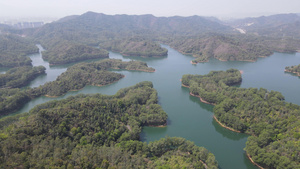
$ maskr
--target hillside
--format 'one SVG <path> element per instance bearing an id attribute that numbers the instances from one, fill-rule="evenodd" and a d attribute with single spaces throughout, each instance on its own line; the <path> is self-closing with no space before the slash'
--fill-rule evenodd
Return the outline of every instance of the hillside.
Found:
<path id="1" fill-rule="evenodd" d="M 299 16 L 293 14 L 279 15 L 267 17 L 255 18 L 249 18 L 231 23 L 231 26 L 246 29 L 251 32 L 252 30 L 257 32 L 242 34 L 233 31 L 234 28 L 225 25 L 220 21 L 214 18 L 208 17 L 193 16 L 189 17 L 156 17 L 152 15 L 107 15 L 99 13 L 89 12 L 84 14 L 66 17 L 56 22 L 44 25 L 43 27 L 33 30 L 27 32 L 27 35 L 35 39 L 37 42 L 42 44 L 55 59 L 59 54 L 67 52 L 60 49 L 68 50 L 60 46 L 73 46 L 79 45 L 90 46 L 99 46 L 103 49 L 115 51 L 124 55 L 153 57 L 154 56 L 165 56 L 168 52 L 157 44 L 158 42 L 167 44 L 185 54 L 196 56 L 194 63 L 205 62 L 210 58 L 214 58 L 225 61 L 231 60 L 248 61 L 255 61 L 258 57 L 271 55 L 274 51 L 279 52 L 297 52 L 300 48 L 300 40 L 292 39 L 298 35 L 297 22 Z M 80 60 L 92 57 L 83 57 L 77 53 L 72 55 L 73 59 L 69 59 L 67 63 L 75 61 L 80 57 Z M 286 31 L 281 32 L 281 27 L 285 27 Z M 250 22 L 256 22 L 247 26 L 244 26 Z M 293 26 L 285 25 L 283 24 L 293 24 Z M 62 45 L 57 44 L 63 41 Z M 260 33 L 255 30 L 259 29 Z"/>
<path id="2" fill-rule="evenodd" d="M 26 86 L 30 81 L 34 79 L 38 76 L 44 74 L 46 69 L 44 66 L 33 67 L 29 66 L 25 66 L 21 67 L 18 67 L 10 69 L 4 74 L 0 74 L 0 88 L 18 88 Z"/>
<path id="3" fill-rule="evenodd" d="M 230 34 L 223 35 L 221 34 L 209 34 L 205 36 L 193 37 L 176 37 L 172 39 L 165 42 L 173 48 L 184 54 L 194 56 L 196 59 L 192 61 L 195 64 L 201 62 L 208 62 L 210 58 L 215 58 L 222 61 L 256 61 L 260 57 L 264 57 L 269 56 L 275 52 L 297 52 L 300 48 L 300 40 L 288 39 L 283 39 L 262 37 L 254 35 Z"/>
<path id="4" fill-rule="evenodd" d="M 104 50 L 93 47 L 88 46 L 81 44 L 71 43 L 63 41 L 60 41 L 56 43 L 56 45 L 48 50 L 44 51 L 42 56 L 44 60 L 48 61 L 51 65 L 66 64 L 89 59 L 104 58 L 108 58 L 108 52 Z"/>
<path id="5" fill-rule="evenodd" d="M 276 14 L 278 15 L 264 16 L 263 16 L 255 18 L 247 18 L 234 21 L 228 24 L 236 28 L 240 28 L 244 30 L 248 33 L 254 33 L 263 36 L 269 36 L 282 38 L 283 37 L 300 38 L 300 34 L 299 30 L 300 26 L 300 16 L 296 14 Z"/>
<path id="6" fill-rule="evenodd" d="M 182 17 L 178 16 L 170 17 L 156 17 L 152 15 L 107 15 L 99 13 L 88 12 L 79 16 L 73 16 L 72 18 L 64 19 L 64 18 L 57 23 L 64 25 L 62 26 L 73 25 L 77 25 L 76 29 L 81 29 L 86 25 L 90 25 L 84 28 L 90 32 L 100 31 L 121 32 L 128 32 L 147 33 L 158 32 L 170 34 L 195 34 L 207 32 L 230 32 L 232 29 L 228 27 L 200 16 Z"/>
<path id="7" fill-rule="evenodd" d="M 121 55 L 130 56 L 134 56 L 151 57 L 155 57 L 166 56 L 168 52 L 167 49 L 163 48 L 158 44 L 151 41 L 140 38 L 126 38 L 128 39 L 119 40 L 107 41 L 99 44 L 100 48 L 102 48 L 116 52 L 123 54 Z"/>
<path id="8" fill-rule="evenodd" d="M 156 56 L 165 56 L 167 53 L 166 49 L 162 48 L 158 44 L 154 42 L 159 37 L 178 35 L 194 35 L 203 34 L 209 32 L 231 32 L 232 28 L 199 16 L 185 17 L 155 17 L 151 15 L 107 15 L 99 13 L 89 12 L 81 15 L 76 15 L 63 18 L 58 21 L 48 24 L 36 29 L 26 30 L 23 33 L 34 39 L 36 43 L 40 43 L 55 59 L 59 55 L 64 55 L 65 51 L 60 50 L 62 49 L 66 50 L 69 48 L 61 46 L 74 46 L 79 45 L 96 46 L 100 45 L 101 48 L 115 51 L 126 55 L 137 56 L 145 56 L 149 57 Z M 82 57 L 77 53 L 72 55 L 73 59 L 72 59 L 65 63 L 74 62 L 78 58 L 91 58 L 89 57 Z"/>
<path id="9" fill-rule="evenodd" d="M 0 67 L 16 67 L 28 65 L 31 65 L 31 60 L 27 55 L 31 54 L 36 53 L 38 52 L 38 48 L 36 47 L 34 43 L 33 43 L 27 39 L 16 35 L 10 34 L 0 34 Z"/>

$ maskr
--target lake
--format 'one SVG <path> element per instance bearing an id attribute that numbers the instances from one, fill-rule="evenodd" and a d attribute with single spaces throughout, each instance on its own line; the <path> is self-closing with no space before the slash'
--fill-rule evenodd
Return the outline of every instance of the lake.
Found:
<path id="1" fill-rule="evenodd" d="M 71 95 L 75 95 L 81 93 L 100 93 L 112 95 L 122 88 L 134 85 L 139 82 L 144 81 L 152 81 L 156 90 L 158 91 L 159 103 L 168 114 L 168 123 L 167 127 L 160 128 L 154 127 L 144 127 L 141 136 L 141 140 L 148 142 L 156 140 L 166 136 L 172 136 L 183 137 L 195 143 L 196 145 L 205 147 L 215 155 L 222 169 L 252 169 L 256 168 L 247 158 L 243 149 L 245 145 L 248 135 L 233 132 L 221 127 L 217 122 L 213 120 L 213 106 L 199 102 L 199 98 L 189 95 L 189 89 L 181 86 L 180 78 L 185 74 L 206 74 L 213 70 L 226 70 L 231 68 L 235 68 L 243 71 L 242 76 L 243 80 L 240 87 L 247 88 L 251 87 L 258 88 L 264 88 L 281 92 L 285 97 L 288 102 L 300 104 L 300 78 L 284 71 L 285 66 L 298 65 L 300 62 L 300 53 L 290 54 L 274 53 L 271 57 L 259 58 L 257 62 L 247 62 L 235 61 L 225 62 L 214 59 L 207 63 L 200 63 L 196 65 L 189 64 L 195 58 L 183 55 L 168 46 L 161 45 L 169 50 L 168 56 L 161 58 L 153 58 L 125 57 L 117 53 L 110 52 L 110 58 L 118 58 L 126 61 L 133 60 L 140 60 L 145 62 L 150 66 L 156 69 L 155 73 L 119 70 L 114 72 L 124 73 L 125 77 L 119 81 L 110 85 L 100 87 L 88 86 L 79 91 L 68 92 L 66 95 L 56 98 L 41 97 L 33 100 L 24 106 L 18 113 L 27 112 L 36 105 L 52 100 L 65 98 Z M 41 58 L 41 53 L 30 56 L 33 61 L 34 66 L 42 65 L 46 67 L 46 71 L 47 75 L 40 76 L 29 84 L 30 87 L 36 87 L 50 81 L 54 80 L 70 66 L 74 64 L 58 66 L 51 66 Z M 42 46 L 37 46 L 42 50 Z M 88 60 L 89 62 L 96 60 Z"/>

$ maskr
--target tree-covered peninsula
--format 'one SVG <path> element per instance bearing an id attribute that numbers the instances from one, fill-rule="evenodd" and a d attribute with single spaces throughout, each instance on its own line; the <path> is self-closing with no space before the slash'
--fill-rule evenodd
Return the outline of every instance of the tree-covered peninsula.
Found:
<path id="1" fill-rule="evenodd" d="M 112 51 L 121 53 L 123 55 L 128 56 L 132 56 L 151 57 L 157 57 L 166 56 L 168 52 L 168 50 L 164 48 L 163 48 L 158 44 L 151 41 L 136 37 L 137 38 L 129 38 L 121 40 L 116 40 L 108 41 L 101 43 L 100 42 L 100 47 Z"/>
<path id="2" fill-rule="evenodd" d="M 31 54 L 39 52 L 38 51 L 38 49 L 33 42 L 27 39 L 16 35 L 10 34 L 0 34 L 0 67 L 16 67 L 23 66 L 27 65 L 27 66 L 31 65 L 31 60 L 27 55 Z"/>
<path id="3" fill-rule="evenodd" d="M 218 165 L 213 154 L 209 153 L 205 148 L 195 146 L 192 142 L 184 140 L 183 138 L 166 138 L 148 144 L 138 141 L 142 126 L 149 125 L 166 125 L 167 115 L 157 103 L 158 102 L 157 93 L 151 82 L 142 82 L 134 86 L 122 89 L 112 96 L 98 94 L 90 95 L 82 95 L 72 96 L 60 101 L 53 101 L 36 106 L 30 112 L 13 117 L 1 119 L 1 124 L 7 124 L 1 126 L 0 133 L 0 164 L 1 168 L 201 168 L 199 169 L 209 168 L 216 169 Z"/>
<path id="4" fill-rule="evenodd" d="M 233 130 L 247 133 L 251 135 L 247 141 L 245 150 L 255 163 L 265 168 L 278 168 L 287 169 L 300 168 L 300 149 L 299 145 L 300 139 L 300 106 L 290 103 L 285 102 L 281 93 L 274 91 L 269 91 L 263 88 L 259 89 L 253 88 L 240 88 L 232 86 L 233 85 L 242 82 L 240 71 L 233 69 L 225 71 L 213 71 L 206 75 L 184 75 L 182 78 L 182 85 L 190 87 L 191 94 L 200 97 L 201 100 L 215 105 L 214 112 L 216 119 L 222 124 Z"/>
<path id="5" fill-rule="evenodd" d="M 146 63 L 138 61 L 134 61 L 124 62 L 122 60 L 114 59 L 106 59 L 100 61 L 89 63 L 79 63 L 75 65 L 68 68 L 66 72 L 62 73 L 55 81 L 46 83 L 46 84 L 37 88 L 31 90 L 31 94 L 34 95 L 59 96 L 64 94 L 72 90 L 79 90 L 88 85 L 99 86 L 107 85 L 117 81 L 124 77 L 122 74 L 117 73 L 109 71 L 109 69 L 119 69 L 134 70 L 150 72 L 154 72 L 155 69 L 148 67 Z"/>
<path id="6" fill-rule="evenodd" d="M 288 72 L 296 74 L 298 76 L 300 76 L 300 63 L 299 65 L 287 67 L 285 67 L 285 72 Z"/>
<path id="7" fill-rule="evenodd" d="M 45 73 L 46 68 L 42 66 L 34 67 L 28 66 L 24 66 L 22 67 L 18 67 L 10 69 L 4 74 L 0 74 L 0 88 L 19 88 L 25 86 L 32 80 L 36 78 L 36 77 Z"/>
<path id="8" fill-rule="evenodd" d="M 24 104 L 28 103 L 31 99 L 30 95 L 26 92 L 25 91 L 18 88 L 13 88 L 11 89 L 7 88 L 4 88 L 0 89 L 0 117 L 4 115 L 5 115 L 16 112 L 18 110 L 24 106 Z"/>
<path id="9" fill-rule="evenodd" d="M 108 52 L 104 50 L 97 48 L 88 46 L 81 44 L 76 44 L 64 41 L 60 41 L 55 44 L 55 46 L 43 52 L 43 59 L 48 61 L 51 65 L 65 64 L 80 61 L 89 59 L 104 58 L 108 58 Z"/>

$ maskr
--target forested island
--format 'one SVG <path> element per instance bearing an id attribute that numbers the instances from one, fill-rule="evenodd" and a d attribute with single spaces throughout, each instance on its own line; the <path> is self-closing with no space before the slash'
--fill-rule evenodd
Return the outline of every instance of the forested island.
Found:
<path id="1" fill-rule="evenodd" d="M 296 74 L 298 76 L 300 76 L 300 63 L 299 65 L 287 67 L 285 67 L 285 72 L 288 72 Z"/>
<path id="2" fill-rule="evenodd" d="M 53 101 L 37 106 L 28 113 L 23 114 L 13 117 L 1 119 L 1 124 L 7 124 L 1 127 L 0 134 L 0 164 L 1 168 L 38 168 L 42 167 L 85 168 L 204 168 L 218 169 L 218 165 L 213 154 L 209 153 L 205 148 L 195 146 L 192 142 L 184 140 L 183 138 L 165 138 L 148 144 L 138 141 L 142 126 L 147 125 L 166 125 L 167 115 L 157 103 L 158 102 L 157 93 L 151 82 L 142 82 L 134 86 L 128 88 L 122 89 L 112 96 L 100 95 L 102 94 L 72 96 L 66 99 L 59 101 Z"/>
<path id="3" fill-rule="evenodd" d="M 30 91 L 31 95 L 39 96 L 41 95 L 52 96 L 60 96 L 72 90 L 78 90 L 88 85 L 99 86 L 107 85 L 117 81 L 121 79 L 124 75 L 117 73 L 109 71 L 109 69 L 117 69 L 134 70 L 150 72 L 154 72 L 155 69 L 148 67 L 146 63 L 138 61 L 134 61 L 124 62 L 122 60 L 114 59 L 107 59 L 96 62 L 88 63 L 79 63 L 75 65 L 68 68 L 66 72 L 62 73 L 55 81 L 46 83 L 45 85 L 41 86 Z"/>
<path id="4" fill-rule="evenodd" d="M 17 88 L 7 89 L 9 88 L 3 88 L 1 89 L 0 90 L 0 117 L 4 115 L 10 114 L 15 112 L 21 108 L 32 99 L 28 93 L 23 90 L 23 92 L 21 89 Z"/>
<path id="5" fill-rule="evenodd" d="M 54 46 L 56 47 L 50 48 L 50 49 L 43 52 L 43 59 L 47 61 L 52 65 L 65 64 L 89 59 L 104 58 L 108 58 L 108 52 L 97 48 L 84 45 L 80 44 L 75 44 L 62 41 L 63 42 L 59 42 Z"/>
<path id="6" fill-rule="evenodd" d="M 12 113 L 21 108 L 25 104 L 32 99 L 45 95 L 51 97 L 61 96 L 69 91 L 74 90 L 79 90 L 88 85 L 101 86 L 110 84 L 119 80 L 123 77 L 125 77 L 121 74 L 115 73 L 108 70 L 114 69 L 135 70 L 140 71 L 151 72 L 155 72 L 155 69 L 148 67 L 146 63 L 139 61 L 132 61 L 126 62 L 116 59 L 107 59 L 99 61 L 88 63 L 79 63 L 72 66 L 68 68 L 66 72 L 57 77 L 56 81 L 49 82 L 39 87 L 26 89 L 27 90 L 13 89 L 0 89 L 1 93 L 0 94 L 0 116 Z M 16 85 L 21 85 L 21 79 L 10 82 Z M 27 75 L 26 71 L 23 75 Z M 44 69 L 41 67 L 37 67 L 39 68 Z"/>
<path id="7" fill-rule="evenodd" d="M 104 42 L 100 44 L 100 47 L 109 50 L 120 53 L 123 55 L 128 56 L 132 56 L 151 57 L 156 57 L 167 56 L 168 51 L 166 50 L 168 49 L 163 48 L 158 44 L 151 41 L 136 37 L 137 38 L 132 38 L 121 40 L 117 40 Z"/>
<path id="8" fill-rule="evenodd" d="M 183 54 L 192 56 L 197 58 L 191 62 L 194 64 L 202 62 L 208 62 L 210 58 L 214 58 L 223 61 L 248 61 L 253 62 L 257 60 L 257 58 L 262 57 L 270 56 L 274 51 L 281 52 L 296 52 L 300 47 L 298 40 L 286 39 L 282 39 L 266 37 L 262 38 L 254 35 L 239 35 L 229 34 L 225 35 L 221 34 L 207 34 L 207 35 L 191 37 L 175 37 L 171 40 L 164 42 L 169 45 Z"/>
<path id="9" fill-rule="evenodd" d="M 4 74 L 0 74 L 0 88 L 18 88 L 26 86 L 30 81 L 36 78 L 36 77 L 45 73 L 46 68 L 42 66 L 34 67 L 28 66 L 24 66 L 22 67 L 18 67 L 10 69 Z"/>
<path id="10" fill-rule="evenodd" d="M 0 67 L 13 67 L 26 66 L 30 66 L 31 64 L 31 60 L 27 55 L 35 53 L 38 53 L 38 49 L 33 42 L 28 39 L 12 34 L 0 34 Z"/>
<path id="11" fill-rule="evenodd" d="M 290 103 L 284 102 L 284 96 L 279 92 L 266 90 L 262 88 L 258 89 L 254 88 L 240 88 L 232 86 L 241 82 L 242 80 L 240 72 L 234 69 L 231 69 L 226 71 L 213 71 L 206 75 L 183 75 L 182 80 L 182 84 L 190 88 L 191 94 L 200 97 L 201 100 L 215 105 L 213 110 L 215 116 L 218 121 L 228 127 L 238 131 L 246 133 L 251 135 L 247 141 L 245 150 L 255 163 L 265 168 L 300 168 L 300 159 L 299 155 L 300 149 L 298 145 L 300 138 L 299 130 L 300 124 L 300 106 Z"/>

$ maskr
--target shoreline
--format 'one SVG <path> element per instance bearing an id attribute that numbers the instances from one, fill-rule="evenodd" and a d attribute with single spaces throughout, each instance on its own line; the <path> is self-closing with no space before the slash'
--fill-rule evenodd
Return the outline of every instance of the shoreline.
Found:
<path id="1" fill-rule="evenodd" d="M 225 125 L 218 120 L 214 114 L 213 117 L 220 126 L 229 130 L 239 133 L 241 133 L 241 132 Z M 189 94 L 196 97 L 199 97 L 201 102 L 212 105 L 216 105 L 215 104 L 205 101 L 204 99 L 197 95 L 194 95 L 194 94 L 190 92 Z M 185 87 L 189 88 L 189 86 L 185 86 L 187 85 L 182 84 L 183 87 Z"/>
<path id="2" fill-rule="evenodd" d="M 167 124 L 163 124 L 165 125 L 145 125 L 148 127 L 155 127 L 162 128 L 167 127 Z"/>
<path id="3" fill-rule="evenodd" d="M 239 133 L 241 133 L 241 132 L 232 128 L 225 125 L 218 120 L 215 115 L 213 117 L 218 124 L 224 128 L 225 128 L 232 131 Z"/>
<path id="4" fill-rule="evenodd" d="M 265 169 L 262 167 L 258 164 L 254 162 L 254 161 L 248 153 L 246 152 L 248 158 L 251 162 L 252 163 L 256 166 L 261 169 Z"/>
<path id="5" fill-rule="evenodd" d="M 202 96 L 196 95 L 190 92 L 190 96 L 191 95 L 195 97 L 198 97 L 199 98 L 201 102 L 212 105 L 216 106 L 215 105 L 217 104 L 211 103 L 207 101 L 202 98 L 200 97 Z"/>
<path id="6" fill-rule="evenodd" d="M 285 68 L 284 72 L 292 73 L 296 75 L 296 76 L 300 76 L 300 72 L 293 72 L 286 69 Z"/>
<path id="7" fill-rule="evenodd" d="M 126 70 L 137 71 L 148 72 L 152 73 L 156 71 L 153 67 L 154 70 L 153 71 L 141 69 L 124 69 L 116 68 L 112 67 L 111 69 L 120 70 Z"/>
<path id="8" fill-rule="evenodd" d="M 196 65 L 197 63 L 196 61 L 196 63 L 191 61 L 190 62 L 191 64 Z"/>
<path id="9" fill-rule="evenodd" d="M 140 69 L 135 69 L 138 71 L 148 72 L 152 73 L 156 71 L 155 68 L 153 71 Z M 129 68 L 128 70 L 130 70 Z"/>
<path id="10" fill-rule="evenodd" d="M 47 95 L 49 94 L 43 95 L 43 96 L 51 98 L 55 98 L 65 95 L 69 92 L 73 91 L 77 91 L 81 90 L 87 86 L 89 86 L 89 85 L 85 85 L 83 88 L 70 90 L 63 94 L 59 96 L 53 96 Z M 91 83 L 90 86 L 95 86 L 100 87 L 112 84 L 120 80 L 126 76 L 124 75 L 122 75 L 122 78 L 118 80 L 114 81 L 111 83 L 103 85 L 93 85 Z"/>
<path id="11" fill-rule="evenodd" d="M 200 97 L 202 96 L 196 95 L 190 92 L 189 94 L 195 97 L 198 97 L 199 98 L 201 102 L 212 105 L 216 105 L 213 103 L 211 103 L 207 101 L 202 98 Z M 189 86 L 182 84 L 183 87 L 185 87 L 189 88 Z M 180 81 L 182 80 L 181 78 Z"/>
<path id="12" fill-rule="evenodd" d="M 183 87 L 189 88 L 189 86 L 182 84 Z M 180 80 L 181 82 L 181 79 Z"/>
<path id="13" fill-rule="evenodd" d="M 196 62 L 190 61 L 191 64 L 195 65 L 199 63 L 205 63 L 210 61 L 198 61 Z"/>
<path id="14" fill-rule="evenodd" d="M 58 66 L 70 64 L 75 64 L 73 63 L 77 64 L 78 62 L 82 62 L 87 60 L 98 59 L 105 59 L 105 58 L 109 59 L 109 56 L 104 56 L 106 57 L 96 57 L 88 58 L 80 59 L 75 61 L 63 63 L 51 63 L 47 61 L 49 60 L 42 59 L 50 64 L 48 65 L 50 66 Z"/>
<path id="15" fill-rule="evenodd" d="M 222 127 L 229 130 L 234 132 L 241 133 L 241 131 L 239 131 L 225 125 L 218 120 L 215 115 L 213 115 L 213 119 Z M 254 161 L 247 152 L 248 151 L 245 151 L 249 160 L 250 160 L 250 162 L 261 169 L 265 169 L 256 163 Z M 204 100 L 199 96 L 195 95 L 190 92 L 189 94 L 196 97 L 199 97 L 201 102 L 213 105 L 216 105 L 211 103 L 210 103 Z M 182 84 L 183 87 L 185 87 L 189 88 L 189 86 Z M 243 71 L 240 70 L 241 74 Z M 180 81 L 182 81 L 181 78 Z"/>

